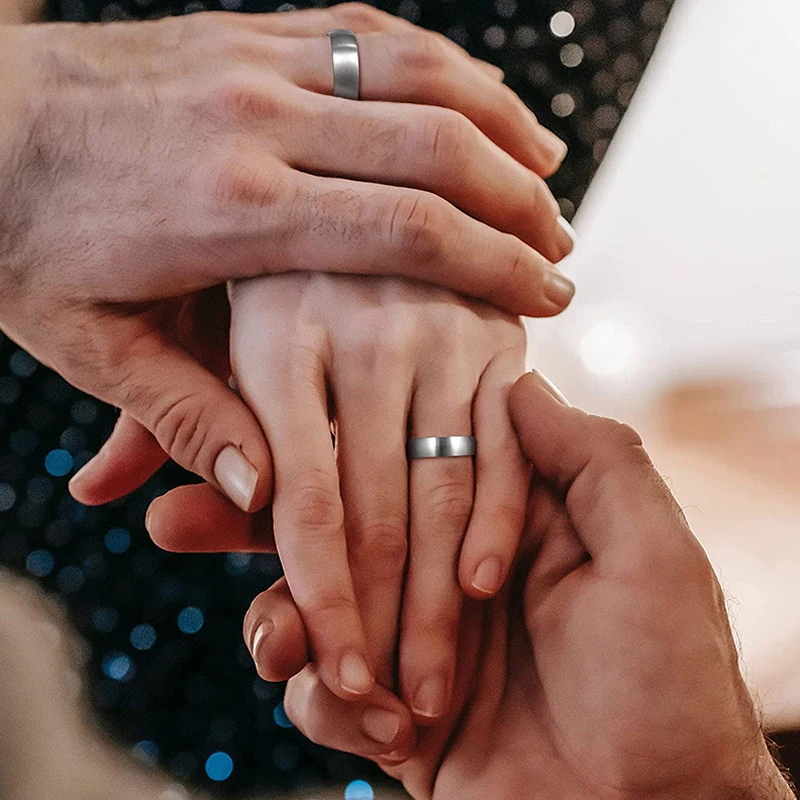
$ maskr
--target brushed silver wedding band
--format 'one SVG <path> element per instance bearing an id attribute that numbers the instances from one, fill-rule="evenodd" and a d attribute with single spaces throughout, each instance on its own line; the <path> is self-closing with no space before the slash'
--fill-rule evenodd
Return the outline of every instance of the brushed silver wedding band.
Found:
<path id="1" fill-rule="evenodd" d="M 358 41 L 355 34 L 352 30 L 338 29 L 327 33 L 331 43 L 333 64 L 333 96 L 347 99 L 358 100 L 360 95 L 360 67 Z"/>
<path id="2" fill-rule="evenodd" d="M 466 457 L 475 456 L 477 449 L 477 444 L 474 436 L 446 436 L 444 437 L 422 437 L 409 439 L 407 446 L 407 456 L 409 460 L 428 458 L 459 457 Z"/>

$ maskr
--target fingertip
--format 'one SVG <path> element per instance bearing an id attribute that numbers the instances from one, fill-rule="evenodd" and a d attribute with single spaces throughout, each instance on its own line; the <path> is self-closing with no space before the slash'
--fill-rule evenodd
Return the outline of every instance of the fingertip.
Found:
<path id="1" fill-rule="evenodd" d="M 471 598 L 477 600 L 491 599 L 500 591 L 505 582 L 507 569 L 503 558 L 495 554 L 491 554 L 478 557 L 477 563 L 474 557 L 460 568 L 460 581 L 463 591 Z"/>

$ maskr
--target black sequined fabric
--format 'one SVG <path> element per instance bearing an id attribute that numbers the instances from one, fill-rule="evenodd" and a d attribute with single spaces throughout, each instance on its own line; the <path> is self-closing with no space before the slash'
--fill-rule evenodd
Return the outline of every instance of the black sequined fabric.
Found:
<path id="1" fill-rule="evenodd" d="M 375 780 L 378 772 L 364 762 L 311 745 L 289 726 L 281 706 L 282 688 L 258 680 L 241 640 L 241 621 L 250 600 L 281 573 L 276 558 L 265 556 L 175 556 L 158 551 L 150 542 L 143 528 L 144 511 L 153 496 L 192 478 L 169 466 L 133 496 L 105 508 L 84 508 L 72 500 L 65 489 L 68 477 L 97 450 L 113 426 L 115 411 L 77 392 L 0 334 L 0 562 L 31 576 L 60 597 L 76 627 L 90 645 L 90 696 L 103 724 L 124 747 L 180 778 L 224 794 L 269 789 L 310 789 L 334 781 L 342 785 L 357 778 Z M 547 125 L 567 141 L 571 150 L 561 171 L 549 181 L 566 217 L 572 218 L 633 95 L 672 5 L 670 0 L 392 0 L 374 5 L 446 34 L 477 56 L 503 67 L 509 83 Z M 280 4 L 266 0 L 193 0 L 186 5 L 165 0 L 59 0 L 49 8 L 51 19 L 81 21 L 140 19 L 218 9 L 246 12 L 277 12 L 326 3 Z M 211 780 L 227 773 L 225 756 L 207 761 L 216 752 L 231 758 L 233 770 L 224 780 Z"/>

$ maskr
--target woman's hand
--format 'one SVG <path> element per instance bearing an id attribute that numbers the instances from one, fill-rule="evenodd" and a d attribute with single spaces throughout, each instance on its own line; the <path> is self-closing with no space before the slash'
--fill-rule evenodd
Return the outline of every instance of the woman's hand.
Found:
<path id="1" fill-rule="evenodd" d="M 260 16 L 218 13 L 124 24 L 0 26 L 0 325 L 10 336 L 79 387 L 130 412 L 174 459 L 222 488 L 239 483 L 255 491 L 248 502 L 229 492 L 245 509 L 268 496 L 268 450 L 247 407 L 171 338 L 156 301 L 183 296 L 231 278 L 300 270 L 401 274 L 435 282 L 533 316 L 559 313 L 570 301 L 573 286 L 550 265 L 570 251 L 570 241 L 558 223 L 558 207 L 540 177 L 555 171 L 564 150 L 490 68 L 474 60 L 445 39 L 365 7 L 349 5 L 334 9 Z M 364 103 L 333 98 L 329 29 L 350 26 L 360 33 Z"/>
<path id="2" fill-rule="evenodd" d="M 314 665 L 290 680 L 285 701 L 288 716 L 315 742 L 376 758 L 386 771 L 402 780 L 414 798 L 517 800 L 522 797 L 587 800 L 675 800 L 789 800 L 793 795 L 770 756 L 750 697 L 741 676 L 721 590 L 705 554 L 688 527 L 681 512 L 630 428 L 565 407 L 542 382 L 526 375 L 512 391 L 512 414 L 524 452 L 535 468 L 525 544 L 512 586 L 488 604 L 467 603 L 461 620 L 455 706 L 441 725 L 420 731 L 415 748 L 401 718 L 396 742 L 382 748 L 364 725 L 369 701 L 345 704 L 325 688 Z M 254 603 L 245 627 L 251 649 L 255 627 L 266 623 L 274 629 L 260 644 L 259 659 L 275 677 L 287 678 L 306 653 L 301 615 L 282 581 Z"/>
<path id="3" fill-rule="evenodd" d="M 525 333 L 519 320 L 453 293 L 402 280 L 316 275 L 296 275 L 234 283 L 230 290 L 232 311 L 231 358 L 240 393 L 263 427 L 272 452 L 275 473 L 273 507 L 275 537 L 289 585 L 300 608 L 315 659 L 326 684 L 344 696 L 369 692 L 375 673 L 382 684 L 393 689 L 397 629 L 386 620 L 397 620 L 403 596 L 399 691 L 420 724 L 431 724 L 447 713 L 453 688 L 457 631 L 462 597 L 458 580 L 473 597 L 489 597 L 499 590 L 512 563 L 522 530 L 528 474 L 506 411 L 508 390 L 524 369 Z M 407 437 L 475 434 L 478 457 L 469 457 L 406 461 Z M 331 421 L 335 424 L 336 450 L 332 446 Z"/>

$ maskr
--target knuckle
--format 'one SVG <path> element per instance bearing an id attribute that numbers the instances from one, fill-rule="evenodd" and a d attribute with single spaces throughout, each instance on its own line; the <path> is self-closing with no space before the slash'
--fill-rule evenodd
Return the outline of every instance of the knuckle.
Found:
<path id="1" fill-rule="evenodd" d="M 473 494 L 472 485 L 463 480 L 451 479 L 440 483 L 430 488 L 426 501 L 429 516 L 439 524 L 446 522 L 448 526 L 457 527 L 465 527 L 471 515 L 473 506 Z"/>
<path id="2" fill-rule="evenodd" d="M 593 434 L 597 440 L 606 443 L 611 449 L 632 455 L 639 461 L 643 457 L 649 461 L 642 448 L 643 444 L 641 437 L 631 426 L 610 418 L 593 416 L 589 418 L 593 430 Z"/>
<path id="3" fill-rule="evenodd" d="M 404 572 L 408 554 L 408 544 L 407 525 L 405 519 L 396 518 L 393 522 L 389 516 L 383 516 L 380 521 L 354 525 L 351 543 L 351 551 L 354 563 L 368 565 L 373 576 L 379 579 L 393 578 Z"/>
<path id="4" fill-rule="evenodd" d="M 214 207 L 224 209 L 244 206 L 263 210 L 273 208 L 284 201 L 286 196 L 285 190 L 286 178 L 284 171 L 276 165 L 270 170 L 265 170 L 240 158 L 233 158 L 225 161 L 212 172 L 210 194 Z"/>
<path id="5" fill-rule="evenodd" d="M 386 15 L 373 7 L 365 3 L 355 2 L 349 2 L 337 6 L 334 10 L 335 15 L 354 29 L 369 29 L 380 26 L 385 22 Z"/>
<path id="6" fill-rule="evenodd" d="M 418 27 L 406 33 L 394 34 L 391 39 L 394 50 L 394 60 L 399 68 L 414 76 L 417 83 L 431 82 L 437 80 L 447 65 L 448 57 L 447 49 L 443 41 L 438 37 Z"/>
<path id="7" fill-rule="evenodd" d="M 419 152 L 428 153 L 433 170 L 438 173 L 445 169 L 447 174 L 453 173 L 454 177 L 460 177 L 465 166 L 471 162 L 471 154 L 474 153 L 475 129 L 473 124 L 462 114 L 456 111 L 442 109 L 428 114 L 428 119 L 423 123 Z"/>
<path id="8" fill-rule="evenodd" d="M 422 263 L 429 263 L 439 257 L 444 247 L 444 233 L 445 219 L 434 200 L 423 194 L 404 193 L 394 204 L 388 215 L 388 238 L 390 247 Z"/>
<path id="9" fill-rule="evenodd" d="M 249 125 L 262 125 L 267 122 L 274 122 L 284 117 L 287 110 L 286 102 L 274 94 L 267 91 L 265 87 L 252 80 L 236 77 L 225 81 L 210 97 L 211 106 L 225 118 Z"/>
<path id="10" fill-rule="evenodd" d="M 173 399 L 159 409 L 153 421 L 152 432 L 161 446 L 173 460 L 202 474 L 208 474 L 210 464 L 200 463 L 207 454 L 210 459 L 210 449 L 206 446 L 213 430 L 215 420 L 221 417 L 219 403 L 207 404 L 194 395 L 188 394 Z"/>
<path id="11" fill-rule="evenodd" d="M 343 526 L 343 509 L 336 479 L 323 469 L 316 468 L 305 471 L 291 481 L 285 490 L 284 501 L 292 516 L 295 524 L 299 529 L 326 537 L 335 535 L 340 532 Z"/>

